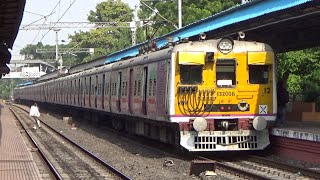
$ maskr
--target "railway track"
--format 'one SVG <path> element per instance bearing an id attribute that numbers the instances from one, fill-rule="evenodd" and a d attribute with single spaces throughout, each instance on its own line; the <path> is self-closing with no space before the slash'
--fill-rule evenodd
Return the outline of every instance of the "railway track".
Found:
<path id="1" fill-rule="evenodd" d="M 35 130 L 27 127 L 33 127 L 33 120 L 29 116 L 28 111 L 20 107 L 16 106 L 11 106 L 10 109 L 16 117 L 20 123 L 24 130 L 28 135 L 33 143 L 52 173 L 55 179 L 131 179 L 125 175 L 114 168 L 106 162 L 101 159 L 88 151 L 76 143 L 61 134 L 43 122 L 41 122 L 41 129 Z"/>
<path id="2" fill-rule="evenodd" d="M 216 174 L 218 179 L 319 179 L 320 173 L 318 172 L 289 165 L 280 163 L 275 161 L 255 156 L 251 156 L 247 155 L 241 158 L 236 157 L 231 159 L 225 158 L 219 158 L 210 156 L 204 157 L 191 155 L 191 157 L 187 157 L 188 160 L 197 159 L 199 161 L 194 163 L 195 167 L 200 162 L 207 165 L 206 169 L 212 170 Z M 143 143 L 146 147 L 149 146 L 152 148 L 156 147 L 160 151 L 164 151 L 169 153 L 173 153 L 173 152 L 159 145 L 159 143 L 156 144 L 151 141 L 144 142 L 144 140 L 138 140 L 142 145 Z M 185 154 L 179 154 L 182 158 L 186 158 Z"/>
<path id="3" fill-rule="evenodd" d="M 204 164 L 207 162 L 212 162 L 216 174 L 227 178 L 234 179 L 320 179 L 320 172 L 298 167 L 278 162 L 268 159 L 256 156 L 248 155 L 241 158 L 228 159 L 230 158 L 210 158 L 199 156 L 197 156 L 198 161 L 194 161 L 194 165 L 195 167 L 197 162 Z"/>

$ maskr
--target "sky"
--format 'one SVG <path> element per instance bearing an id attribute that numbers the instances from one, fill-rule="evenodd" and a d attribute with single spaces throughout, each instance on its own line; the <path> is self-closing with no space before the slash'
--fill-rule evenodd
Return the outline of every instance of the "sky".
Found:
<path id="1" fill-rule="evenodd" d="M 87 17 L 90 11 L 91 10 L 95 10 L 96 5 L 101 2 L 106 1 L 104 0 L 52 0 L 48 1 L 40 0 L 26 0 L 26 3 L 23 18 L 21 23 L 21 27 L 32 23 L 37 24 L 47 23 L 51 22 L 55 22 L 62 16 L 61 20 L 58 22 L 88 22 Z M 55 45 L 55 32 L 52 30 L 48 32 L 48 30 L 22 30 L 24 31 L 19 31 L 13 47 L 11 52 L 12 54 L 12 60 L 21 60 L 20 51 L 22 49 L 28 44 L 36 44 L 41 41 L 44 44 Z M 59 43 L 62 43 L 61 40 L 68 42 L 68 35 L 80 30 L 80 29 L 66 29 L 61 29 L 58 35 Z M 139 0 L 121 0 L 128 4 L 132 9 L 139 4 Z M 48 16 L 46 22 L 44 16 Z M 83 31 L 86 31 L 88 29 L 81 29 Z M 48 15 L 53 12 L 53 14 L 49 16 Z M 57 7 L 54 9 L 55 5 Z M 73 1 L 75 2 L 72 4 Z"/>

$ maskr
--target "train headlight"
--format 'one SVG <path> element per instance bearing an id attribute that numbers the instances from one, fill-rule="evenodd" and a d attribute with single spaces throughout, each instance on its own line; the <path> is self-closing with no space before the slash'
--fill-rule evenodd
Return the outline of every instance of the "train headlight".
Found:
<path id="1" fill-rule="evenodd" d="M 244 100 L 242 100 L 238 103 L 238 107 L 240 111 L 245 111 L 249 108 L 249 104 Z"/>
<path id="2" fill-rule="evenodd" d="M 258 130 L 256 131 L 261 131 L 265 129 L 266 129 L 267 125 L 267 122 L 265 118 L 260 116 L 256 116 L 258 117 L 255 117 L 253 121 L 253 125 L 254 129 Z"/>
<path id="3" fill-rule="evenodd" d="M 224 54 L 226 54 L 230 52 L 233 48 L 234 43 L 232 39 L 228 38 L 222 38 L 218 43 L 218 50 Z"/>
<path id="4" fill-rule="evenodd" d="M 197 117 L 193 122 L 193 127 L 196 131 L 200 132 L 205 130 L 207 127 L 207 122 L 205 118 L 201 117 Z"/>

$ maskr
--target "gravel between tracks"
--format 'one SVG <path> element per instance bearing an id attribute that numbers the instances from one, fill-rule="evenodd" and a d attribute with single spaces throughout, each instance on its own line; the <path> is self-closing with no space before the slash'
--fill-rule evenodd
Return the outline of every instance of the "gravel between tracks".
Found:
<path id="1" fill-rule="evenodd" d="M 83 122 L 77 122 L 77 130 L 72 130 L 70 125 L 63 123 L 63 121 L 52 116 L 43 113 L 40 120 L 42 120 L 72 140 L 94 153 L 117 169 L 133 179 L 200 179 L 194 176 L 189 176 L 190 162 L 188 161 L 182 160 L 175 156 L 155 149 L 153 150 L 126 138 L 121 137 L 100 128 Z M 171 160 L 174 162 L 174 166 L 163 166 L 165 160 Z"/>

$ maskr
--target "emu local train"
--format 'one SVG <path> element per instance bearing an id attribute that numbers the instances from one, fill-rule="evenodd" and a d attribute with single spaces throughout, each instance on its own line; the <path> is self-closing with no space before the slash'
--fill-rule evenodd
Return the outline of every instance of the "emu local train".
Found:
<path id="1" fill-rule="evenodd" d="M 228 37 L 215 40 L 208 40 L 180 43 L 134 57 L 90 69 L 77 73 L 22 87 L 14 88 L 14 98 L 23 101 L 34 101 L 46 106 L 62 106 L 85 115 L 102 120 L 110 120 L 113 127 L 117 129 L 123 129 L 128 132 L 144 136 L 164 142 L 178 145 L 190 151 L 213 151 L 262 150 L 270 143 L 268 129 L 275 122 L 277 106 L 276 100 L 275 71 L 274 53 L 270 46 L 263 43 L 233 40 Z M 113 116 L 107 119 L 106 116 Z"/>

